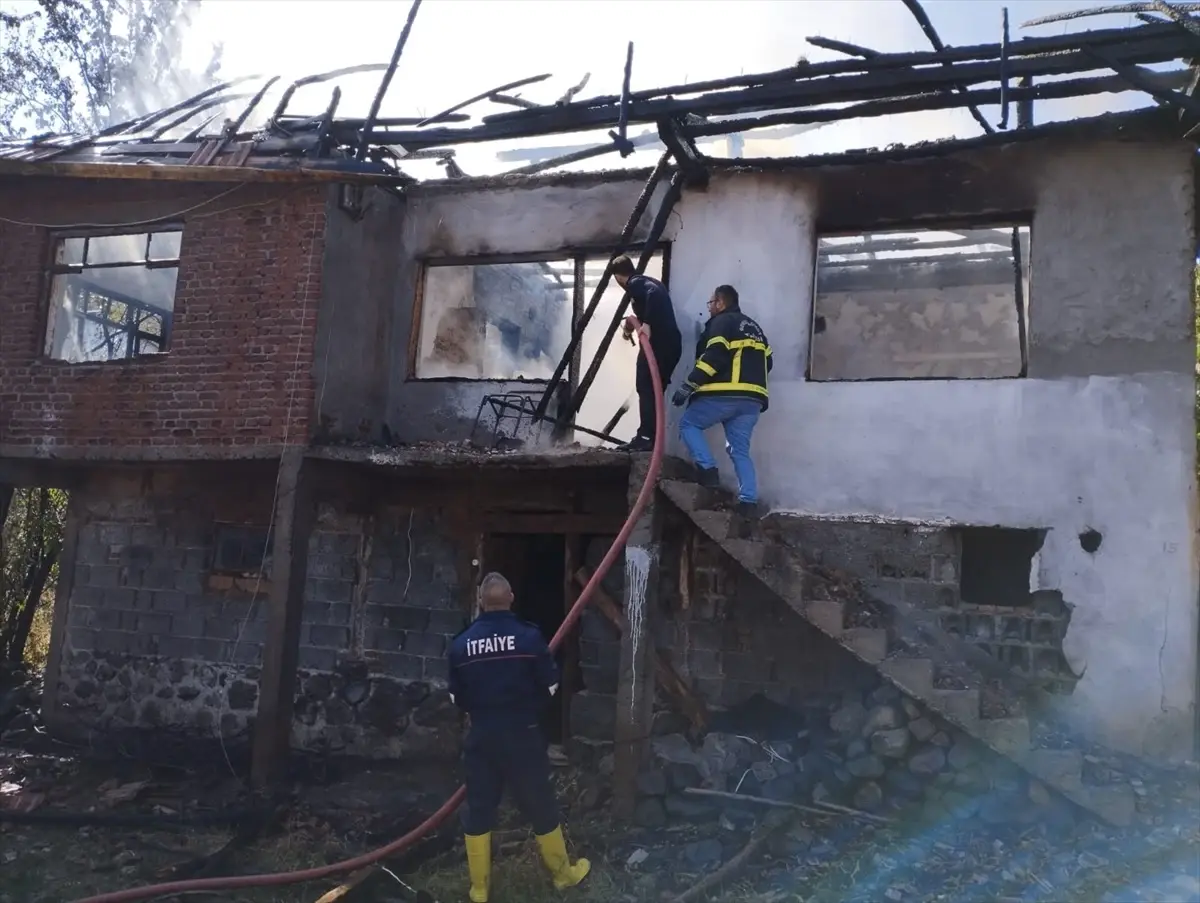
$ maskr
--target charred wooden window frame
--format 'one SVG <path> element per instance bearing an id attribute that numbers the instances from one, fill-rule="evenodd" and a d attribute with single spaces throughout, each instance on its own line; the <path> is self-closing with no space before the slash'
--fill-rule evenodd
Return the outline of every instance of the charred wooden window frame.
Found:
<path id="1" fill-rule="evenodd" d="M 140 265 L 148 269 L 180 269 L 185 228 L 183 221 L 171 221 L 135 227 L 106 228 L 102 227 L 67 228 L 48 230 L 41 292 L 42 300 L 37 355 L 41 361 L 63 366 L 78 367 L 141 363 L 165 357 L 170 351 L 173 329 L 173 311 L 161 311 L 163 319 L 163 333 L 161 337 L 135 330 L 124 334 L 133 339 L 144 338 L 159 341 L 160 351 L 153 354 L 130 354 L 122 358 L 73 362 L 51 357 L 46 351 L 47 335 L 53 310 L 54 281 L 57 276 L 83 273 L 87 269 L 110 269 Z M 118 237 L 128 235 L 147 235 L 145 257 L 139 264 L 121 263 L 89 266 L 57 263 L 57 252 L 61 242 L 70 239 L 85 238 L 84 257 L 87 261 L 87 239 Z M 180 251 L 177 257 L 164 260 L 149 260 L 150 235 L 169 232 L 180 232 Z"/>
<path id="2" fill-rule="evenodd" d="M 549 384 L 549 379 L 522 378 L 518 379 L 447 377 L 417 377 L 416 370 L 420 348 L 421 328 L 425 297 L 426 275 L 430 267 L 479 266 L 522 263 L 547 263 L 558 260 L 569 260 L 573 263 L 574 282 L 572 296 L 572 332 L 578 328 L 578 322 L 586 302 L 582 276 L 588 259 L 612 257 L 614 252 L 610 245 L 595 245 L 549 251 L 496 255 L 422 257 L 416 259 L 416 281 L 408 347 L 408 358 L 405 381 L 418 383 L 465 382 L 480 384 L 524 384 L 544 386 Z M 662 282 L 670 288 L 671 241 L 660 241 L 651 246 L 654 252 L 662 254 Z M 569 370 L 569 377 L 572 388 L 579 384 L 582 346 L 576 348 Z M 632 245 L 627 253 L 631 255 L 639 254 L 647 247 L 644 243 Z"/>
<path id="3" fill-rule="evenodd" d="M 1032 212 L 947 218 L 917 218 L 907 221 L 889 221 L 873 225 L 822 231 L 819 222 L 813 233 L 811 248 L 812 269 L 808 331 L 808 351 L 805 362 L 804 380 L 815 384 L 867 382 L 928 382 L 991 381 L 1027 378 L 1029 361 L 1028 340 L 1028 320 L 1029 304 L 1021 274 L 1027 268 L 1029 289 L 1032 295 L 1033 275 L 1031 261 L 1023 261 L 1019 240 L 1014 234 L 1012 245 L 1020 363 L 1019 371 L 1015 376 L 992 377 L 883 377 L 824 379 L 814 379 L 812 373 L 813 347 L 816 335 L 817 303 L 817 285 L 820 241 L 824 238 L 855 237 L 869 233 L 971 230 L 1008 228 L 1012 229 L 1025 228 L 1029 230 L 1030 259 L 1034 242 L 1034 217 Z"/>

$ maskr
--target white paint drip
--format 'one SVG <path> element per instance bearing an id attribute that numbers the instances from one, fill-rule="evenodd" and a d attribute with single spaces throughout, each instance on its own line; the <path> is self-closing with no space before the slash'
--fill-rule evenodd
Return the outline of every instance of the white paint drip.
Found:
<path id="1" fill-rule="evenodd" d="M 640 640 L 644 627 L 646 596 L 651 560 L 650 552 L 646 548 L 627 546 L 625 552 L 625 576 L 627 601 L 626 612 L 627 627 L 632 642 L 631 676 L 633 691 L 629 696 L 632 716 L 637 704 L 637 668 Z"/>

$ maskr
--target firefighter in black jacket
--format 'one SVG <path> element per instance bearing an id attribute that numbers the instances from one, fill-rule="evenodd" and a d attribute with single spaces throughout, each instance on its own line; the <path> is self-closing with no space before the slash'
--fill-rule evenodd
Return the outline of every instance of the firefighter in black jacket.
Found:
<path id="1" fill-rule="evenodd" d="M 672 399 L 676 406 L 688 405 L 680 421 L 680 435 L 698 469 L 702 485 L 718 485 L 717 466 L 704 437 L 704 431 L 719 423 L 723 425 L 727 451 L 733 463 L 738 483 L 738 510 L 747 515 L 756 515 L 758 507 L 756 474 L 750 451 L 752 433 L 760 414 L 768 408 L 767 375 L 772 368 L 771 350 L 764 332 L 756 322 L 741 312 L 737 292 L 730 284 L 716 287 L 708 303 L 709 318 L 696 348 L 696 363 L 685 384 L 676 391 Z"/>
<path id="2" fill-rule="evenodd" d="M 664 392 L 682 355 L 682 340 L 669 294 L 662 282 L 647 276 L 637 274 L 632 260 L 625 254 L 613 260 L 612 271 L 614 278 L 630 297 L 634 316 L 640 329 L 646 331 L 654 355 Z M 653 448 L 655 436 L 656 400 L 647 357 L 639 350 L 636 366 L 636 386 L 639 402 L 640 423 L 636 436 L 622 448 L 628 451 L 648 451 Z M 632 340 L 632 325 L 627 321 L 623 328 L 626 338 Z"/>
<path id="3" fill-rule="evenodd" d="M 481 612 L 476 620 L 452 641 L 449 652 L 451 700 L 470 717 L 470 725 L 464 748 L 467 794 L 463 820 L 470 881 L 469 898 L 473 903 L 488 903 L 491 877 L 491 836 L 504 790 L 509 788 L 525 818 L 530 819 L 543 860 L 558 891 L 580 884 L 591 868 L 587 859 L 570 862 L 561 828 L 559 810 L 551 784 L 546 747 L 538 722 L 547 701 L 558 689 L 559 675 L 552 653 L 537 626 L 522 620 L 512 613 L 513 594 L 507 579 L 494 571 L 483 578 L 477 595 Z"/>

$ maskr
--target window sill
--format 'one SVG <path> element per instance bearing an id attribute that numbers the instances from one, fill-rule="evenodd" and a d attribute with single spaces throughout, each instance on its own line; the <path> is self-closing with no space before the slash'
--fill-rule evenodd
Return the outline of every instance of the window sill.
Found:
<path id="1" fill-rule="evenodd" d="M 121 358 L 113 360 L 99 361 L 86 361 L 74 362 L 41 356 L 34 361 L 35 365 L 44 367 L 48 369 L 66 369 L 79 370 L 87 368 L 99 369 L 104 368 L 120 367 L 153 366 L 160 361 L 170 358 L 170 351 L 158 354 L 137 356 L 133 358 Z"/>

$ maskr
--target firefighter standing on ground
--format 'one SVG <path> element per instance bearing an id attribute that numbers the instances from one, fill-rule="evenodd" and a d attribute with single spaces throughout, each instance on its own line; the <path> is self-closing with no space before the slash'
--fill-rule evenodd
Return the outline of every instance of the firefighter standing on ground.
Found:
<path id="1" fill-rule="evenodd" d="M 513 595 L 507 579 L 495 572 L 485 575 L 479 589 L 479 617 L 453 640 L 449 653 L 451 700 L 469 716 L 469 728 L 464 747 L 467 793 L 463 819 L 472 903 L 488 903 L 491 869 L 491 834 L 505 787 L 510 789 L 523 815 L 531 822 L 542 857 L 558 891 L 580 884 L 591 868 L 586 858 L 571 864 L 564 842 L 558 807 L 550 782 L 550 769 L 539 720 L 547 701 L 557 691 L 559 676 L 551 651 L 537 627 L 516 617 L 511 610 Z"/>
<path id="2" fill-rule="evenodd" d="M 751 517 L 758 513 L 756 473 L 750 451 L 752 433 L 760 415 L 768 406 L 767 375 L 772 367 L 771 350 L 761 326 L 741 311 L 738 293 L 731 285 L 716 287 L 708 302 L 709 317 L 696 348 L 696 363 L 687 380 L 672 396 L 673 405 L 688 405 L 680 421 L 680 435 L 698 469 L 698 477 L 701 485 L 716 486 L 718 482 L 717 466 L 704 437 L 704 431 L 719 423 L 723 425 L 727 451 L 732 461 L 738 481 L 738 510 Z"/>
<path id="3" fill-rule="evenodd" d="M 682 340 L 669 294 L 662 282 L 644 275 L 638 275 L 631 259 L 624 254 L 612 261 L 612 276 L 630 297 L 637 328 L 645 332 L 650 343 L 664 389 L 668 384 L 682 354 Z M 650 451 L 655 443 L 656 399 L 647 359 L 639 348 L 636 370 L 636 386 L 639 402 L 640 425 L 634 439 L 622 447 L 628 451 Z M 627 319 L 622 329 L 626 338 L 632 340 L 633 325 Z"/>

